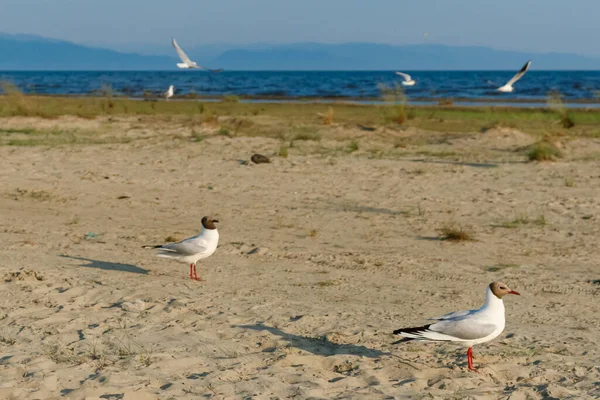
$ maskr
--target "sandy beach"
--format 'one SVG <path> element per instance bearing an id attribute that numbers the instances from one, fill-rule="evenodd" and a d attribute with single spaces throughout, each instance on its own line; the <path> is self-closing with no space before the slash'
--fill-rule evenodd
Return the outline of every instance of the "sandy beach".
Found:
<path id="1" fill-rule="evenodd" d="M 206 123 L 193 127 L 127 115 L 85 119 L 71 116 L 54 119 L 2 117 L 3 144 L 0 148 L 0 275 L 3 279 L 0 301 L 0 399 L 429 399 L 588 399 L 600 397 L 600 275 L 598 241 L 600 234 L 600 138 L 555 136 L 564 157 L 556 162 L 529 162 L 521 150 L 540 139 L 518 129 L 496 126 L 486 130 L 455 134 L 410 128 L 393 131 L 332 124 L 315 140 L 286 141 L 284 157 L 281 138 L 218 134 L 218 125 Z M 500 279 L 522 294 L 505 299 L 507 324 L 504 333 L 494 341 L 473 347 L 477 373 L 467 371 L 466 349 L 455 344 L 407 343 L 396 345 L 392 331 L 452 311 L 480 307 L 487 284 Z M 155 257 L 155 252 L 141 247 L 197 235 L 203 215 L 218 216 L 221 239 L 216 254 L 197 265 L 203 283 L 189 280 L 187 266 Z M 95 141 L 23 144 L 32 137 L 28 129 L 43 130 L 48 140 L 61 135 L 94 135 Z M 456 243 L 439 238 L 443 227 L 464 228 L 474 240 Z M 254 165 L 246 161 L 256 152 L 272 158 L 271 164 Z M 395 135 L 396 145 L 381 138 Z"/>

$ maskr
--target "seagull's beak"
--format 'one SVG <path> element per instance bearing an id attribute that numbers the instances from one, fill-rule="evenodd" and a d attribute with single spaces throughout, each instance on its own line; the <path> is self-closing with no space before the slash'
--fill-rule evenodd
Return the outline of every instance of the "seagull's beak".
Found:
<path id="1" fill-rule="evenodd" d="M 216 219 L 215 220 L 214 218 L 213 223 L 217 223 L 220 221 Z"/>
<path id="2" fill-rule="evenodd" d="M 508 293 L 510 294 L 519 295 L 521 294 L 519 293 L 518 292 L 511 289 Z"/>

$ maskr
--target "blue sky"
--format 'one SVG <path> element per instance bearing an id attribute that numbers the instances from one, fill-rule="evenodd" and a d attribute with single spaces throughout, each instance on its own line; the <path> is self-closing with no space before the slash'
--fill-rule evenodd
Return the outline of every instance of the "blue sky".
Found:
<path id="1" fill-rule="evenodd" d="M 0 0 L 0 30 L 9 33 L 30 33 L 82 43 L 125 49 L 131 49 L 139 45 L 167 45 L 172 35 L 187 46 L 211 43 L 230 43 L 239 44 L 254 43 L 329 42 L 372 42 L 393 44 L 436 43 L 455 45 L 483 45 L 502 49 L 541 52 L 569 52 L 600 56 L 600 0 L 338 0 Z"/>

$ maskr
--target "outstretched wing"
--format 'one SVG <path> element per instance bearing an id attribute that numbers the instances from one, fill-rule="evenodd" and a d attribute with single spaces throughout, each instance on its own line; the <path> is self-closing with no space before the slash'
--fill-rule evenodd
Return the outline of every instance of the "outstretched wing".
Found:
<path id="1" fill-rule="evenodd" d="M 531 63 L 531 61 L 527 61 L 527 62 L 516 75 L 515 75 L 507 82 L 506 86 L 511 86 L 521 78 L 527 71 L 528 70 Z"/>
<path id="2" fill-rule="evenodd" d="M 403 77 L 405 81 L 409 81 L 412 80 L 411 76 L 407 74 L 402 72 L 396 71 L 396 74 Z"/>
<path id="3" fill-rule="evenodd" d="M 175 39 L 173 37 L 172 42 L 173 47 L 176 49 L 176 50 L 181 60 L 186 64 L 191 64 L 192 62 L 190 59 L 177 43 Z"/>

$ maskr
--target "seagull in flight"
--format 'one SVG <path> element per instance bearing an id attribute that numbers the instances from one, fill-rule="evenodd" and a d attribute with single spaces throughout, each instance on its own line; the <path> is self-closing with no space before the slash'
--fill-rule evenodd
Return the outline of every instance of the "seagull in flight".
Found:
<path id="1" fill-rule="evenodd" d="M 404 79 L 401 83 L 405 86 L 414 86 L 416 83 L 416 81 L 412 79 L 410 75 L 407 74 L 402 72 L 396 71 L 396 74 L 403 77 Z"/>
<path id="2" fill-rule="evenodd" d="M 210 69 L 199 65 L 195 62 L 191 60 L 178 44 L 173 37 L 172 42 L 173 46 L 176 50 L 182 62 L 181 63 L 177 63 L 177 67 L 181 69 L 197 69 L 206 70 L 212 72 L 222 72 L 224 69 Z"/>
<path id="3" fill-rule="evenodd" d="M 405 338 L 395 343 L 399 343 L 412 340 L 427 341 L 458 342 L 468 346 L 468 370 L 476 371 L 473 366 L 472 349 L 473 345 L 487 342 L 492 340 L 503 332 L 505 325 L 505 311 L 502 297 L 508 294 L 519 295 L 519 293 L 511 289 L 505 284 L 501 282 L 493 282 L 487 287 L 484 305 L 477 310 L 461 311 L 454 312 L 432 319 L 438 322 L 422 326 L 398 329 L 392 332 Z"/>
<path id="4" fill-rule="evenodd" d="M 520 71 L 511 78 L 505 85 L 498 88 L 497 90 L 501 92 L 508 93 L 513 92 L 514 88 L 513 89 L 513 84 L 516 83 L 519 79 L 523 77 L 529 68 L 530 67 L 531 61 L 527 61 L 527 63 L 522 67 Z"/>

